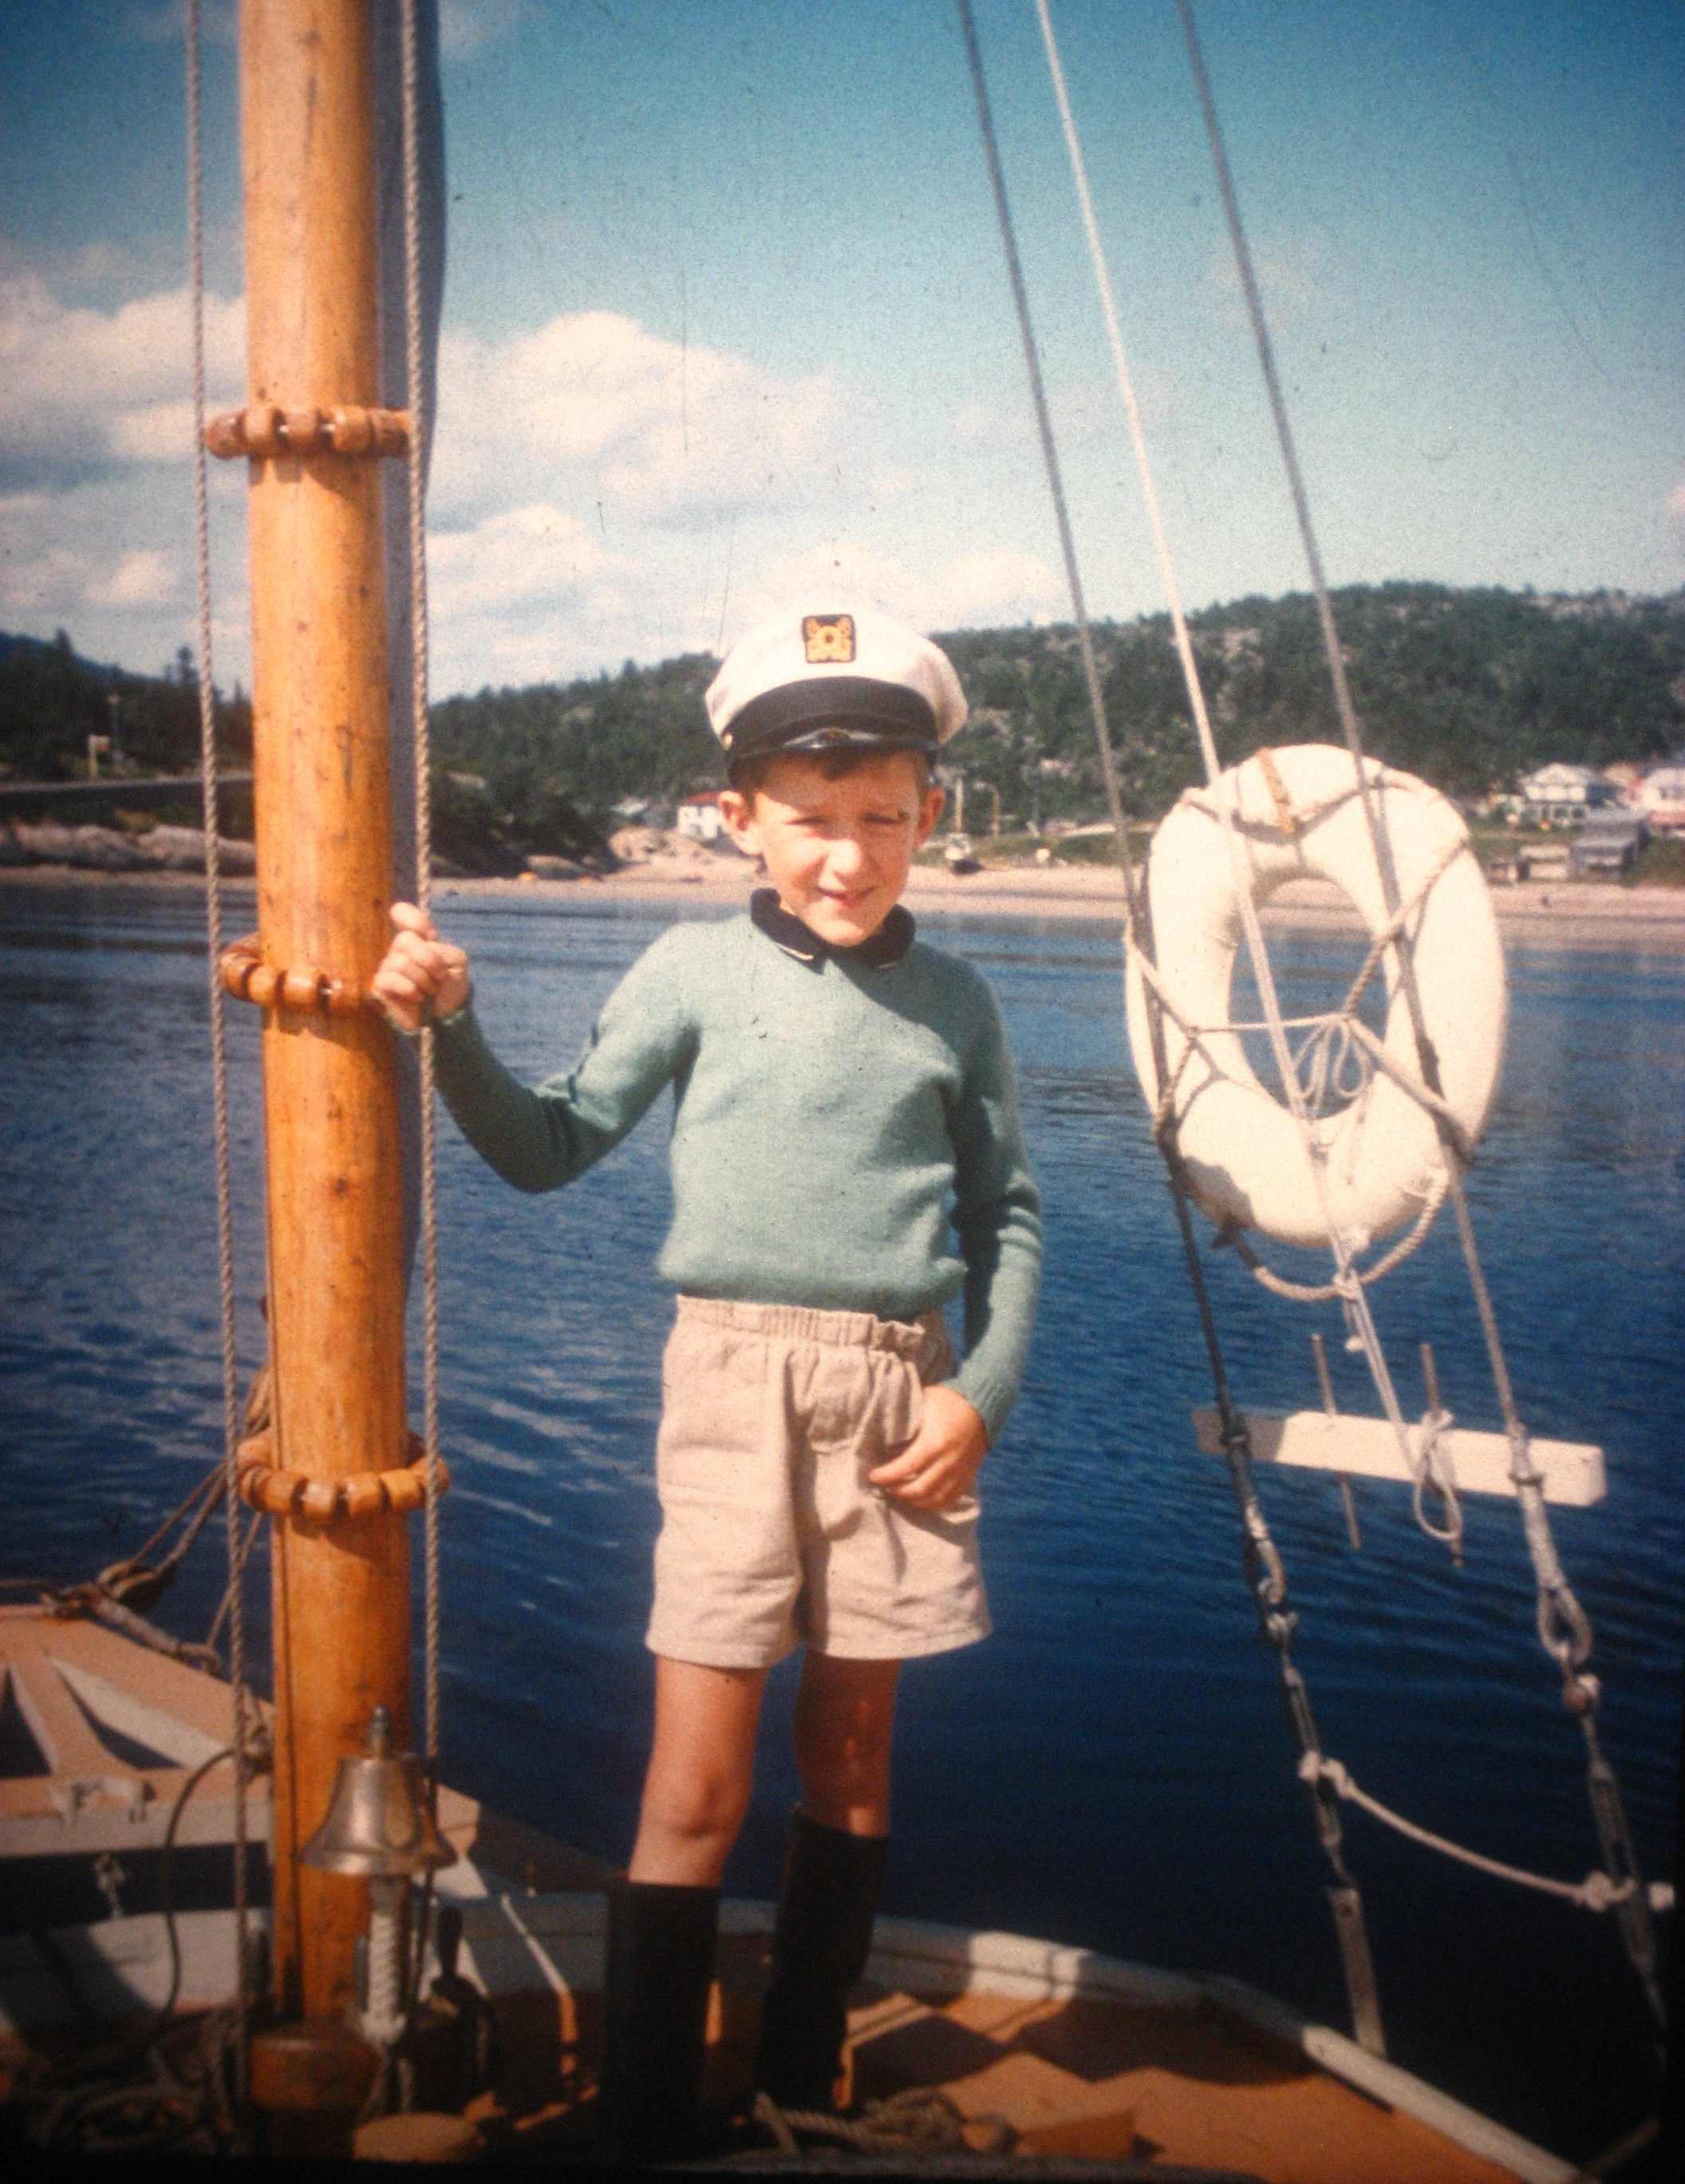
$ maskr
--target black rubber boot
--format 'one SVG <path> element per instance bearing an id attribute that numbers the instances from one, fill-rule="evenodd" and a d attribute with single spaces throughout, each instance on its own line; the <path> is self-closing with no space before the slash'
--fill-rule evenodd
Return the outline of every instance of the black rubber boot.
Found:
<path id="1" fill-rule="evenodd" d="M 709 1993 L 715 1962 L 719 1888 L 619 1880 L 609 1891 L 608 1945 L 604 1984 L 603 2053 L 599 2102 L 603 2151 L 610 2159 L 631 2165 L 676 2159 L 696 2151 Z"/>
<path id="2" fill-rule="evenodd" d="M 786 2109 L 832 2111 L 846 2036 L 848 1995 L 866 1966 L 888 1838 L 854 1836 L 815 1821 L 798 1809 L 793 1816 L 774 1934 L 771 1983 L 764 2002 L 755 2083 Z"/>

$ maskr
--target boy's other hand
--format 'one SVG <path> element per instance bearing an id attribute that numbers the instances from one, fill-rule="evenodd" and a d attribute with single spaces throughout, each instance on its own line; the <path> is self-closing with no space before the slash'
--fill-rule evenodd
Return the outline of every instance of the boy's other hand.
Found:
<path id="1" fill-rule="evenodd" d="M 370 984 L 374 996 L 390 1022 L 403 1033 L 414 1034 L 425 1022 L 451 1016 L 468 1001 L 470 989 L 468 959 L 463 949 L 442 941 L 431 919 L 414 905 L 400 900 L 391 907 L 395 936 Z"/>
<path id="2" fill-rule="evenodd" d="M 939 1383 L 925 1388 L 922 1422 L 918 1434 L 893 1460 L 867 1473 L 868 1481 L 909 1507 L 934 1510 L 946 1508 L 970 1493 L 989 1443 L 982 1419 L 973 1406 L 949 1385 Z"/>

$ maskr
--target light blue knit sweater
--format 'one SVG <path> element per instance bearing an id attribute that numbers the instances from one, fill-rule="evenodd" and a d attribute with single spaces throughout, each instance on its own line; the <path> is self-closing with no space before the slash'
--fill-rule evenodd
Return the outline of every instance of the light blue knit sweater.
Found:
<path id="1" fill-rule="evenodd" d="M 708 1297 L 865 1312 L 907 1320 L 965 1293 L 964 1359 L 953 1383 L 979 1412 L 993 1440 L 1017 1394 L 1029 1339 L 1041 1267 L 1038 1199 L 1022 1143 L 1012 1067 L 997 1006 L 983 978 L 964 962 L 916 941 L 899 961 L 877 968 L 848 953 L 798 961 L 742 915 L 722 922 L 676 924 L 632 967 L 604 1007 L 578 1067 L 535 1088 L 520 1084 L 491 1053 L 470 1006 L 438 1028 L 437 1086 L 464 1134 L 502 1177 L 537 1192 L 569 1182 L 614 1147 L 669 1084 L 676 1094 L 670 1156 L 675 1211 L 659 1270 L 684 1292 Z"/>

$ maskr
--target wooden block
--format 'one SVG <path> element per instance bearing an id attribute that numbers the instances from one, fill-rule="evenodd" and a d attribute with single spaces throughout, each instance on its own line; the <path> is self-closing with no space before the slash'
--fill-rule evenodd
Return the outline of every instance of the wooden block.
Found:
<path id="1" fill-rule="evenodd" d="M 1413 1476 L 1392 1426 L 1386 1419 L 1303 1411 L 1288 1413 L 1247 1409 L 1245 1418 L 1254 1460 L 1409 1483 Z M 1603 1451 L 1596 1446 L 1534 1437 L 1528 1446 L 1547 1501 L 1571 1506 L 1588 1506 L 1602 1500 L 1606 1488 Z M 1457 1492 L 1516 1496 L 1510 1475 L 1511 1449 L 1506 1435 L 1454 1427 L 1440 1436 L 1440 1452 Z M 1204 1453 L 1222 1453 L 1220 1414 L 1215 1407 L 1198 1407 L 1193 1412 L 1197 1444 Z M 1418 1440 L 1420 1427 L 1409 1426 L 1413 1447 Z"/>

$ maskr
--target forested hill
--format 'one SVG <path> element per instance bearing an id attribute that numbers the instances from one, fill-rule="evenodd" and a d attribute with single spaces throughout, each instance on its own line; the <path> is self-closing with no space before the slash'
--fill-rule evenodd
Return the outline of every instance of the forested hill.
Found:
<path id="1" fill-rule="evenodd" d="M 1371 751 L 1463 797 L 1506 786 L 1548 760 L 1652 762 L 1685 743 L 1685 593 L 1656 600 L 1608 593 L 1567 599 L 1402 583 L 1343 590 L 1333 602 L 1351 686 Z M 694 655 L 604 677 L 453 698 L 435 709 L 435 742 L 450 769 L 481 777 L 496 803 L 547 783 L 596 814 L 629 797 L 673 798 L 724 777 L 701 704 L 715 660 Z M 1076 634 L 1069 625 L 941 634 L 971 699 L 972 723 L 951 751 L 968 784 L 998 789 L 1004 811 L 1023 819 L 1100 816 L 1102 789 Z M 1245 599 L 1191 617 L 1196 651 L 1223 756 L 1230 760 L 1262 745 L 1337 737 L 1314 601 Z M 1096 645 L 1111 732 L 1131 808 L 1155 817 L 1197 774 L 1193 734 L 1166 616 L 1096 627 Z"/>
<path id="2" fill-rule="evenodd" d="M 192 652 L 185 644 L 158 676 L 148 677 L 87 660 L 75 653 L 69 632 L 60 629 L 51 642 L 0 632 L 0 779 L 48 782 L 85 776 L 89 735 L 114 735 L 125 763 L 144 774 L 183 774 L 198 770 L 201 744 L 197 677 Z M 237 687 L 232 697 L 217 699 L 219 738 L 231 755 L 250 755 L 250 704 Z"/>
<path id="3" fill-rule="evenodd" d="M 1659 599 L 1605 593 L 1570 598 L 1397 583 L 1344 589 L 1333 604 L 1369 749 L 1461 797 L 1505 787 L 1546 760 L 1653 762 L 1685 744 L 1685 593 Z M 587 817 L 602 824 L 624 800 L 665 803 L 724 777 L 701 702 L 715 661 L 694 654 L 609 675 L 448 699 L 433 709 L 441 840 L 491 830 L 538 845 Z M 1021 820 L 1098 817 L 1104 804 L 1075 631 L 1056 625 L 943 635 L 971 699 L 972 724 L 951 751 L 969 788 L 998 789 L 1004 814 Z M 64 632 L 52 644 L 0 636 L 0 768 L 14 778 L 69 777 L 83 768 L 88 733 L 108 732 L 117 694 L 125 755 L 153 771 L 189 770 L 197 763 L 197 692 L 191 659 L 184 651 L 159 678 L 138 677 L 80 660 Z M 1192 617 L 1195 645 L 1222 753 L 1230 760 L 1259 746 L 1337 736 L 1313 601 L 1302 595 L 1238 600 Z M 1131 809 L 1154 817 L 1196 774 L 1193 738 L 1166 616 L 1097 627 L 1096 642 L 1112 735 Z M 249 709 L 239 692 L 219 710 L 230 751 L 249 748 Z"/>

